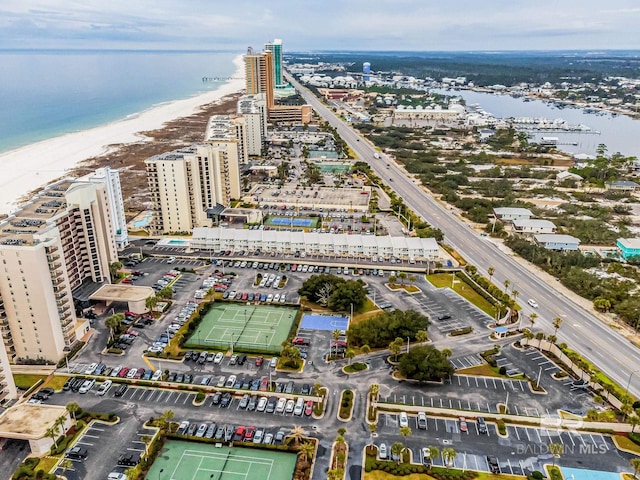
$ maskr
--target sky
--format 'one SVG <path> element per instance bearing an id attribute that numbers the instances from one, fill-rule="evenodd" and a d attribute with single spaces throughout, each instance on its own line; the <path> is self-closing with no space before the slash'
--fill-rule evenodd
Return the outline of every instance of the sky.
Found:
<path id="1" fill-rule="evenodd" d="M 332 50 L 400 50 L 423 51 L 446 50 L 569 50 L 640 49 L 640 2 L 636 0 L 447 0 L 101 0 L 1 0 L 0 5 L 0 48 L 161 49 L 245 50 L 248 45 L 260 48 L 265 41 L 282 37 L 285 51 Z"/>

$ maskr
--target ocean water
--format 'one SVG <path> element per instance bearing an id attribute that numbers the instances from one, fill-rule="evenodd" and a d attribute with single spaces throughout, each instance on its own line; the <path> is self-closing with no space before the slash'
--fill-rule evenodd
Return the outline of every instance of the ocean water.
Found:
<path id="1" fill-rule="evenodd" d="M 1 50 L 0 58 L 0 153 L 63 134 L 84 130 L 118 120 L 145 110 L 160 103 L 187 98 L 194 95 L 218 88 L 224 81 L 203 81 L 203 77 L 229 78 L 236 71 L 232 61 L 240 52 L 192 51 L 99 51 Z"/>

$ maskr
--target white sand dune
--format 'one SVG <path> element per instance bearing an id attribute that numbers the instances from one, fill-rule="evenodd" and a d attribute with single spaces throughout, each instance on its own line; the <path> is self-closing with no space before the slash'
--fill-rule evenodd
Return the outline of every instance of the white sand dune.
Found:
<path id="1" fill-rule="evenodd" d="M 233 61 L 237 68 L 231 80 L 213 91 L 185 99 L 161 104 L 135 115 L 101 126 L 52 138 L 0 154 L 1 175 L 0 180 L 0 213 L 8 214 L 15 210 L 20 203 L 29 199 L 22 197 L 54 180 L 65 176 L 68 171 L 87 159 L 108 152 L 108 145 L 132 143 L 147 138 L 138 133 L 160 128 L 166 123 L 175 119 L 188 116 L 198 111 L 201 106 L 209 104 L 227 95 L 238 92 L 244 88 L 242 56 L 238 56 Z"/>

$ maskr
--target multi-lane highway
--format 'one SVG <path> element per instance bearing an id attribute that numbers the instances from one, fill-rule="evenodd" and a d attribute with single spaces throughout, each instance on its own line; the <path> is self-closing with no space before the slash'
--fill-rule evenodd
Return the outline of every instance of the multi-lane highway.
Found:
<path id="1" fill-rule="evenodd" d="M 541 329 L 547 333 L 553 333 L 552 319 L 559 316 L 564 320 L 558 333 L 559 341 L 580 352 L 624 388 L 629 384 L 629 392 L 640 397 L 640 350 L 620 334 L 568 298 L 564 297 L 556 288 L 500 250 L 493 243 L 470 228 L 456 217 L 391 162 L 382 158 L 376 158 L 374 148 L 349 126 L 343 122 L 313 94 L 287 74 L 287 78 L 315 110 L 320 115 L 334 127 L 360 159 L 368 162 L 377 175 L 391 187 L 416 214 L 444 232 L 445 241 L 486 274 L 486 269 L 490 266 L 495 267 L 494 282 L 502 283 L 506 278 L 519 293 L 525 316 L 532 311 L 525 299 L 534 298 L 540 306 L 536 311 L 539 316 L 533 330 Z"/>

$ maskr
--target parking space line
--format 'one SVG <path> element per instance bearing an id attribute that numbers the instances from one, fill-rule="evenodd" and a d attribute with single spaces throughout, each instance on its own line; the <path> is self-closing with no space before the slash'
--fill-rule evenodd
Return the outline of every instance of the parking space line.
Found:
<path id="1" fill-rule="evenodd" d="M 75 443 L 77 446 L 78 444 L 83 445 L 94 446 L 94 444 L 93 443 L 85 442 L 81 440 L 80 440 Z"/>
<path id="2" fill-rule="evenodd" d="M 526 391 L 525 390 L 524 387 L 524 383 L 520 381 L 518 382 L 519 384 L 522 392 Z"/>
<path id="3" fill-rule="evenodd" d="M 510 471 L 512 475 L 514 474 L 513 469 L 511 465 L 510 461 L 507 457 L 507 463 L 509 467 Z"/>
<path id="4" fill-rule="evenodd" d="M 592 434 L 588 434 L 594 445 L 595 446 L 597 447 L 598 445 L 594 438 Z"/>
<path id="5" fill-rule="evenodd" d="M 182 394 L 183 393 L 178 392 L 178 393 L 174 402 L 174 404 L 177 403 L 177 402 L 180 398 Z"/>
<path id="6" fill-rule="evenodd" d="M 538 436 L 539 443 L 542 443 L 542 439 L 540 433 L 538 429 L 534 429 L 534 432 L 535 430 L 537 436 Z"/>
<path id="7" fill-rule="evenodd" d="M 517 439 L 520 440 L 520 436 L 518 431 L 518 427 L 514 427 L 514 429 Z"/>
<path id="8" fill-rule="evenodd" d="M 529 434 L 529 428 L 524 428 L 528 440 L 531 441 L 531 438 Z"/>
<path id="9" fill-rule="evenodd" d="M 568 437 L 570 440 L 572 444 L 572 446 L 575 446 L 575 441 L 573 440 L 573 436 L 570 432 L 566 432 Z"/>
<path id="10" fill-rule="evenodd" d="M 514 406 L 516 413 L 517 416 L 520 416 L 517 406 L 518 405 L 514 405 Z"/>

